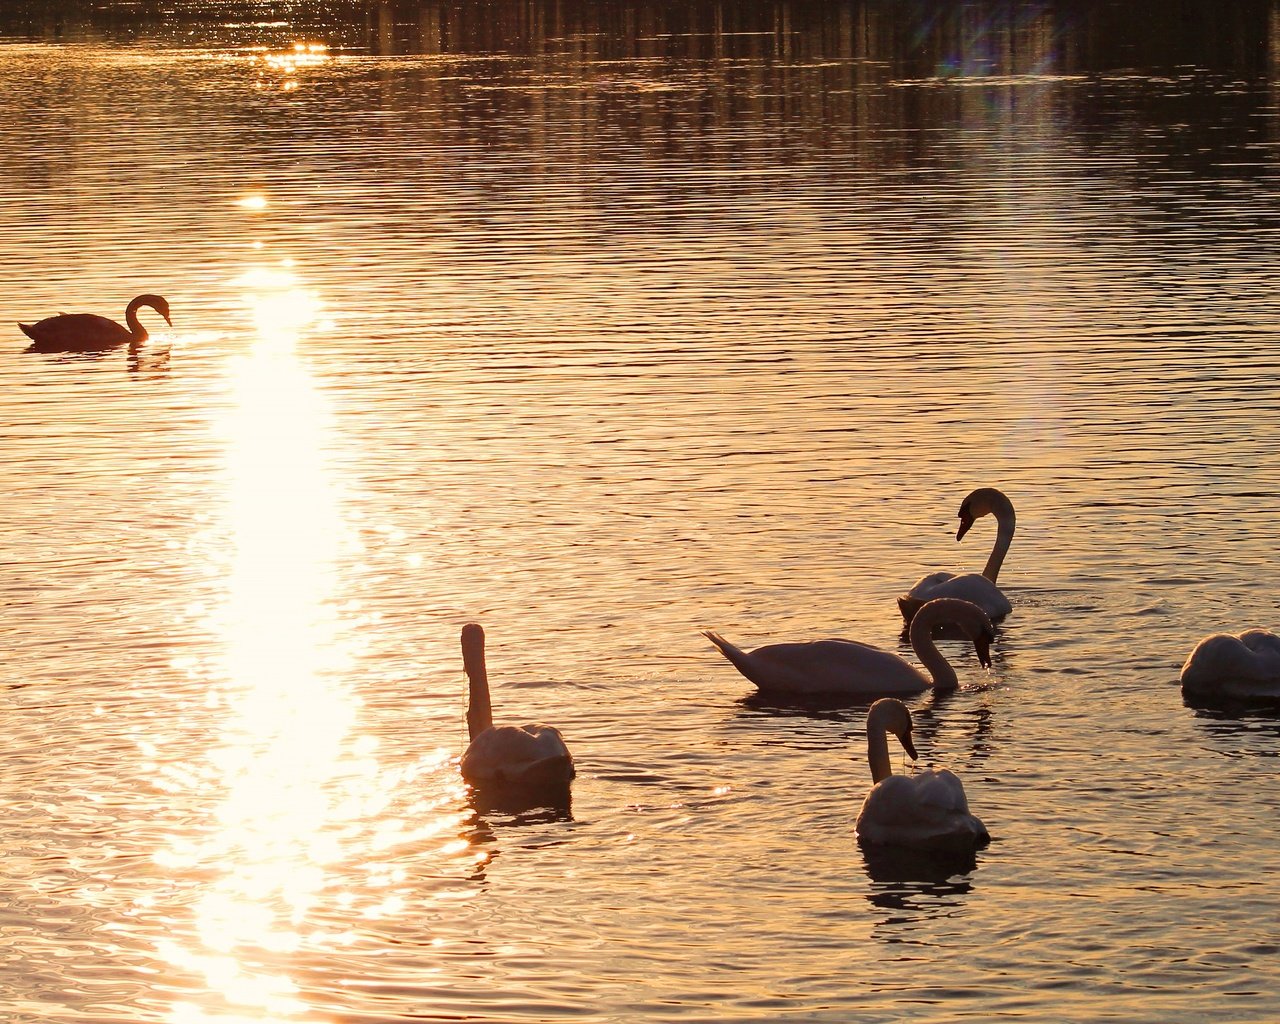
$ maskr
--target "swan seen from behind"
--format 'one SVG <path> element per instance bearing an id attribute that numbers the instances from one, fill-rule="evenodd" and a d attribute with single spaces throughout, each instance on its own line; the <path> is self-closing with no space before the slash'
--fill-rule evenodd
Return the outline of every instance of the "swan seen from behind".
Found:
<path id="1" fill-rule="evenodd" d="M 928 601 L 913 618 L 909 633 L 911 645 L 928 675 L 895 653 L 861 642 L 841 639 L 769 645 L 747 653 L 711 630 L 702 632 L 741 673 L 764 693 L 800 695 L 832 695 L 865 696 L 915 693 L 926 689 L 949 690 L 958 687 L 957 673 L 935 645 L 931 629 L 942 624 L 957 624 L 972 641 L 981 666 L 989 667 L 994 628 L 988 615 L 971 602 L 950 598 Z"/>
<path id="2" fill-rule="evenodd" d="M 1186 660 L 1181 671 L 1180 680 L 1184 693 L 1194 696 L 1230 700 L 1280 700 L 1280 636 L 1264 629 L 1250 629 L 1238 635 L 1219 633 L 1202 639 Z"/>
<path id="3" fill-rule="evenodd" d="M 1016 528 L 1016 516 L 1012 501 L 1000 490 L 992 486 L 973 490 L 963 501 L 958 514 L 961 521 L 955 538 L 960 542 L 978 518 L 993 514 L 997 522 L 997 536 L 983 572 L 959 574 L 941 571 L 923 577 L 909 591 L 898 598 L 899 610 L 908 624 L 926 601 L 943 597 L 961 598 L 980 606 L 992 620 L 999 621 L 1011 611 L 1011 604 L 997 585 L 998 575 L 1008 552 Z"/>
<path id="4" fill-rule="evenodd" d="M 856 823 L 858 842 L 875 846 L 899 846 L 932 853 L 955 853 L 969 850 L 988 841 L 989 833 L 981 821 L 970 813 L 962 782 L 948 769 L 926 769 L 909 776 L 893 776 L 886 737 L 892 731 L 912 759 L 918 758 L 912 739 L 912 717 L 906 706 L 893 697 L 876 701 L 869 710 L 866 724 L 869 763 L 874 785 L 865 798 Z"/>
<path id="5" fill-rule="evenodd" d="M 559 731 L 547 725 L 494 726 L 486 666 L 484 629 L 476 623 L 468 623 L 462 629 L 461 640 L 464 668 L 469 684 L 469 700 L 466 714 L 470 743 L 461 760 L 460 769 L 465 780 L 477 787 L 517 787 L 536 789 L 566 786 L 575 775 L 573 759 Z"/>
<path id="6" fill-rule="evenodd" d="M 127 343 L 138 346 L 150 336 L 138 317 L 139 308 L 148 307 L 159 313 L 171 327 L 169 304 L 165 298 L 150 293 L 136 296 L 128 305 L 125 312 L 126 326 L 97 314 L 71 314 L 63 313 L 43 319 L 33 324 L 18 323 L 19 328 L 33 341 L 26 352 L 88 352 L 105 350 Z"/>

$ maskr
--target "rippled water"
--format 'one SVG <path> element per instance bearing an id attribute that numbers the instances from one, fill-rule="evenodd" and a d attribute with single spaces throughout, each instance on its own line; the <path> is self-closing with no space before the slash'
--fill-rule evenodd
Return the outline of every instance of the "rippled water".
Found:
<path id="1" fill-rule="evenodd" d="M 1184 706 L 1178 667 L 1204 633 L 1280 624 L 1273 574 L 1280 527 L 1280 305 L 1277 301 L 1280 7 L 1190 8 L 1176 24 L 1153 5 L 945 5 L 929 14 L 883 4 L 654 7 L 251 4 L 179 1 L 162 16 L 146 5 L 23 4 L 0 18 L 0 323 L 83 309 L 118 317 L 134 293 L 162 292 L 175 313 L 139 354 L 29 355 L 15 327 L 0 353 L 0 599 L 3 603 L 0 1008 L 12 1022 L 824 1020 L 1266 1021 L 1280 1016 L 1275 835 L 1280 718 L 1266 710 Z M 954 642 L 962 690 L 914 701 L 922 759 L 957 769 L 995 840 L 966 872 L 865 860 L 852 824 L 867 784 L 863 707 L 769 707 L 697 633 L 710 626 L 745 644 L 840 634 L 903 650 L 894 596 L 928 570 L 980 567 L 995 533 L 985 519 L 957 546 L 954 513 L 969 488 L 1000 484 L 1018 506 L 1018 532 L 1001 581 L 1013 602 L 988 675 Z M 465 733 L 458 628 L 472 618 L 486 624 L 498 717 L 558 724 L 579 761 L 571 810 L 511 814 L 473 807 L 456 771 Z"/>

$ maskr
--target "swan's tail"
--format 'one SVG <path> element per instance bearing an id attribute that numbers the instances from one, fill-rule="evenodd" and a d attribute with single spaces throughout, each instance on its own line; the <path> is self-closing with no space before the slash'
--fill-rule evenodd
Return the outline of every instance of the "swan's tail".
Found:
<path id="1" fill-rule="evenodd" d="M 704 630 L 700 632 L 717 647 L 723 655 L 727 659 L 745 675 L 746 671 L 745 667 L 748 657 L 746 653 L 714 631 Z"/>

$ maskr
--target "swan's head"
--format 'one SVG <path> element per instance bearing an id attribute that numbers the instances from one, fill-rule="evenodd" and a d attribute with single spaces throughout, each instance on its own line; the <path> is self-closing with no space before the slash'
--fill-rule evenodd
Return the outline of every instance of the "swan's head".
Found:
<path id="1" fill-rule="evenodd" d="M 478 623 L 468 623 L 463 626 L 461 633 L 461 645 L 465 671 L 468 676 L 475 676 L 484 672 L 485 658 L 485 634 L 483 629 Z"/>
<path id="2" fill-rule="evenodd" d="M 995 628 L 988 615 L 978 606 L 969 602 L 962 602 L 967 606 L 956 619 L 974 645 L 975 652 L 981 666 L 985 669 L 991 668 L 991 649 L 995 636 Z"/>
<path id="3" fill-rule="evenodd" d="M 1008 498 L 996 488 L 986 487 L 974 490 L 963 500 L 958 514 L 960 521 L 956 539 L 961 540 L 973 525 L 976 520 L 987 515 L 994 514 L 998 508 L 1010 505 Z"/>
<path id="4" fill-rule="evenodd" d="M 153 294 L 145 294 L 137 297 L 131 304 L 137 306 L 147 306 L 159 313 L 172 328 L 172 323 L 169 304 L 164 297 Z"/>
<path id="5" fill-rule="evenodd" d="M 994 630 L 985 630 L 973 639 L 975 650 L 981 667 L 989 669 L 992 663 L 990 652 L 991 645 L 994 640 Z"/>
<path id="6" fill-rule="evenodd" d="M 867 717 L 867 731 L 869 736 L 875 733 L 892 733 L 897 737 L 908 755 L 914 760 L 918 760 L 918 755 L 912 740 L 913 721 L 909 710 L 900 700 L 893 698 L 883 698 L 872 704 Z"/>

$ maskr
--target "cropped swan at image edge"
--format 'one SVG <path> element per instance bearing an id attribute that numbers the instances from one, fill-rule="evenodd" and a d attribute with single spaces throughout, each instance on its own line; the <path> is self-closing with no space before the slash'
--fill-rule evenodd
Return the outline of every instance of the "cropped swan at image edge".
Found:
<path id="1" fill-rule="evenodd" d="M 990 668 L 990 647 L 994 637 L 994 626 L 985 612 L 973 603 L 953 598 L 945 598 L 927 602 L 914 617 L 909 631 L 910 644 L 929 676 L 895 653 L 857 641 L 838 639 L 768 645 L 746 653 L 714 631 L 702 632 L 740 672 L 763 692 L 801 695 L 838 694 L 862 696 L 915 693 L 932 687 L 941 691 L 956 689 L 959 681 L 955 671 L 938 649 L 930 632 L 935 625 L 957 624 L 972 641 L 981 666 Z"/>
<path id="2" fill-rule="evenodd" d="M 138 318 L 138 309 L 148 307 L 159 313 L 171 327 L 169 304 L 165 298 L 150 293 L 136 296 L 128 305 L 125 312 L 126 327 L 106 317 L 87 313 L 73 314 L 63 313 L 43 319 L 33 324 L 18 323 L 19 328 L 33 341 L 26 352 L 88 352 L 105 350 L 127 343 L 138 346 L 150 336 Z"/>
<path id="3" fill-rule="evenodd" d="M 898 846 L 938 853 L 965 851 L 988 842 L 991 837 L 983 823 L 970 813 L 962 782 L 948 769 L 926 769 L 909 776 L 892 774 L 887 739 L 889 731 L 896 735 L 912 760 L 919 759 L 912 740 L 912 717 L 906 706 L 893 697 L 876 701 L 869 710 L 866 724 L 869 763 L 874 785 L 865 798 L 856 823 L 858 842 L 875 846 Z"/>
<path id="4" fill-rule="evenodd" d="M 1280 700 L 1280 636 L 1263 629 L 1250 629 L 1238 635 L 1220 633 L 1203 638 L 1185 661 L 1179 679 L 1185 693 L 1195 696 L 1233 700 Z"/>
<path id="5" fill-rule="evenodd" d="M 461 760 L 460 769 L 464 779 L 476 787 L 515 786 L 535 789 L 566 786 L 575 775 L 573 759 L 559 731 L 547 725 L 494 726 L 485 659 L 485 635 L 481 625 L 469 623 L 462 628 L 461 639 L 464 667 L 469 683 L 469 699 L 466 713 L 470 743 Z"/>
<path id="6" fill-rule="evenodd" d="M 997 585 L 998 575 L 1010 546 L 1016 528 L 1016 516 L 1011 500 L 1000 490 L 991 486 L 973 490 L 963 501 L 958 514 L 960 522 L 956 537 L 960 542 L 978 518 L 994 514 L 998 525 L 996 539 L 986 565 L 981 573 L 954 574 L 943 570 L 921 578 L 907 593 L 898 598 L 899 610 L 908 623 L 926 602 L 935 598 L 952 597 L 971 601 L 983 609 L 991 619 L 998 621 L 1011 612 L 1011 604 Z"/>

